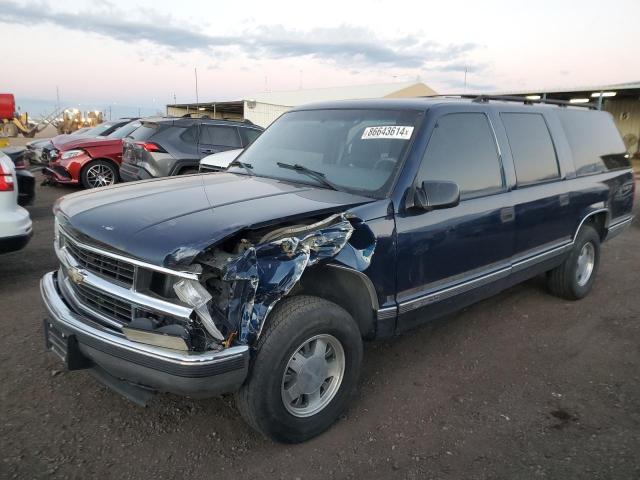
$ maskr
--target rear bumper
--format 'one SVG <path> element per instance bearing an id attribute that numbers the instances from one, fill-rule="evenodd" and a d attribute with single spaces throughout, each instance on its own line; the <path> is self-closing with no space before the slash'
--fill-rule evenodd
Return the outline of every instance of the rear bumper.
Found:
<path id="1" fill-rule="evenodd" d="M 156 178 L 143 168 L 127 163 L 122 163 L 119 170 L 120 177 L 123 182 L 136 181 Z"/>
<path id="2" fill-rule="evenodd" d="M 248 371 L 249 351 L 248 346 L 238 346 L 215 352 L 185 352 L 152 346 L 130 341 L 120 333 L 102 326 L 70 309 L 63 299 L 57 284 L 57 274 L 51 271 L 42 278 L 40 286 L 42 298 L 47 312 L 46 327 L 47 344 L 54 352 L 61 339 L 73 342 L 88 368 L 94 368 L 99 372 L 106 372 L 109 376 L 137 387 L 195 397 L 208 397 L 237 390 L 245 380 Z M 59 336 L 51 338 L 54 334 Z"/>
<path id="3" fill-rule="evenodd" d="M 26 234 L 15 236 L 10 237 L 0 238 L 0 254 L 7 253 L 20 250 L 26 246 L 32 237 L 33 231 L 29 230 L 30 231 Z"/>

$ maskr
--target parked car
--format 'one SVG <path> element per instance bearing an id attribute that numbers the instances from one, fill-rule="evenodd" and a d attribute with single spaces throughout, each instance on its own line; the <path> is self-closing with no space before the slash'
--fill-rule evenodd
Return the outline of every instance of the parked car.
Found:
<path id="1" fill-rule="evenodd" d="M 30 164 L 39 164 L 43 163 L 42 158 L 42 152 L 45 146 L 49 145 L 52 141 L 52 138 L 47 138 L 43 139 L 38 139 L 30 141 L 26 145 L 26 152 L 25 154 L 26 158 Z M 91 130 L 97 127 L 84 127 L 73 132 L 67 135 L 76 137 L 81 136 L 91 136 Z"/>
<path id="2" fill-rule="evenodd" d="M 18 205 L 18 201 L 17 180 L 14 165 L 8 156 L 0 151 L 0 254 L 9 252 L 19 250 L 26 246 L 32 235 L 32 223 L 28 211 Z"/>
<path id="3" fill-rule="evenodd" d="M 43 170 L 49 181 L 62 184 L 79 184 L 88 189 L 113 185 L 119 181 L 118 169 L 122 159 L 123 139 L 141 126 L 141 121 L 134 120 L 117 129 L 107 136 L 101 137 L 80 137 L 72 141 L 66 141 L 61 144 L 54 140 L 53 145 L 56 155 Z"/>
<path id="4" fill-rule="evenodd" d="M 68 149 L 67 144 L 77 141 L 79 137 L 86 138 L 96 138 L 107 137 L 129 123 L 139 119 L 132 117 L 128 117 L 102 123 L 90 129 L 79 135 L 69 134 L 63 134 L 52 138 L 50 143 L 43 146 L 41 157 L 41 163 L 47 163 L 52 160 L 57 160 L 60 149 Z"/>
<path id="5" fill-rule="evenodd" d="M 25 155 L 26 149 L 23 147 L 8 147 L 6 148 L 0 149 L 0 151 L 9 157 L 13 162 L 16 175 L 16 183 L 18 195 L 18 204 L 21 206 L 25 206 L 32 205 L 35 198 L 35 177 L 28 168 L 29 164 Z"/>
<path id="6" fill-rule="evenodd" d="M 212 154 L 205 157 L 200 160 L 199 169 L 199 173 L 204 173 L 219 172 L 224 170 L 242 153 L 243 149 L 234 149 Z"/>
<path id="7" fill-rule="evenodd" d="M 251 123 L 197 118 L 160 118 L 144 120 L 142 127 L 124 140 L 123 162 L 120 167 L 120 175 L 123 181 L 130 181 L 198 172 L 200 159 L 209 154 L 246 147 L 262 133 L 263 129 Z"/>
<path id="8" fill-rule="evenodd" d="M 296 108 L 282 115 L 223 172 L 213 175 L 194 175 L 65 196 L 56 206 L 56 248 L 61 268 L 43 277 L 41 289 L 48 314 L 45 329 L 48 346 L 64 359 L 70 369 L 95 368 L 109 386 L 143 404 L 155 390 L 199 397 L 234 391 L 239 411 L 250 425 L 275 441 L 300 442 L 325 431 L 343 413 L 358 383 L 364 339 L 387 337 L 451 313 L 534 276 L 546 273 L 550 292 L 568 300 L 582 299 L 593 287 L 601 257 L 600 245 L 631 224 L 635 182 L 622 140 L 609 113 L 573 107 L 498 101 L 482 99 L 396 99 L 335 102 Z"/>

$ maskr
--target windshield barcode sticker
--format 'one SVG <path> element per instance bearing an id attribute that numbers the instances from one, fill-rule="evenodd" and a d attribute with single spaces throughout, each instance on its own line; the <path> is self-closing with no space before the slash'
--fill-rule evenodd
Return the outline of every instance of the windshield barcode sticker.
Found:
<path id="1" fill-rule="evenodd" d="M 375 127 L 366 127 L 363 133 L 361 139 L 400 139 L 409 140 L 415 127 L 411 126 L 377 126 Z"/>

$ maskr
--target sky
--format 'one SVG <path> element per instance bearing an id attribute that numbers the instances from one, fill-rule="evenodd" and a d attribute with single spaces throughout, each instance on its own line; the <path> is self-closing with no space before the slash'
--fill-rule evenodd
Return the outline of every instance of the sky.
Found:
<path id="1" fill-rule="evenodd" d="M 0 76 L 0 91 L 14 93 L 17 103 L 51 105 L 58 89 L 62 104 L 164 111 L 165 104 L 196 100 L 194 68 L 198 72 L 199 101 L 243 99 L 258 92 L 421 80 L 439 93 L 460 93 L 467 92 L 492 92 L 619 83 L 640 80 L 640 64 L 637 53 L 640 0 L 579 1 L 561 0 L 501 1 L 324 0 L 319 2 L 246 0 L 241 2 L 184 0 L 30 1 L 0 0 L 0 41 L 4 47 L 0 69 L 10 74 Z"/>

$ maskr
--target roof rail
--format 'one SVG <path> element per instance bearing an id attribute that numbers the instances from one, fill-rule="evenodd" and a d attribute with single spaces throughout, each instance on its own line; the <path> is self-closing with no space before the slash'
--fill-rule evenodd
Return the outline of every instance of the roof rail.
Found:
<path id="1" fill-rule="evenodd" d="M 521 96 L 484 95 L 473 95 L 465 94 L 459 96 L 462 98 L 470 98 L 474 102 L 481 103 L 488 102 L 491 100 L 514 102 L 530 105 L 537 104 L 549 104 L 561 107 L 565 107 L 569 106 L 586 108 L 596 110 L 598 109 L 597 105 L 593 103 L 571 103 L 573 102 L 563 100 L 547 99 L 542 98 L 538 99 L 533 99 Z"/>

